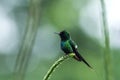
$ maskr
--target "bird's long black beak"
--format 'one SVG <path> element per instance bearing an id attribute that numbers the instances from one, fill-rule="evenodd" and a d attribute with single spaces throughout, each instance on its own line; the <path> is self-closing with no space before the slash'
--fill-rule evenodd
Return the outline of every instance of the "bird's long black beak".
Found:
<path id="1" fill-rule="evenodd" d="M 55 32 L 54 33 L 59 35 L 61 33 Z"/>

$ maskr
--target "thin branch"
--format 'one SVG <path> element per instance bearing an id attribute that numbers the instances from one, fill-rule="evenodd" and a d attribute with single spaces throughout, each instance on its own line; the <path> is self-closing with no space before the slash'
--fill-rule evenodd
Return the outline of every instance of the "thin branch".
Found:
<path id="1" fill-rule="evenodd" d="M 74 53 L 70 53 L 70 54 L 64 56 L 58 59 L 50 68 L 44 77 L 43 80 L 48 80 L 52 74 L 53 72 L 53 70 L 54 72 L 56 68 L 63 62 L 67 59 L 76 55 Z"/>

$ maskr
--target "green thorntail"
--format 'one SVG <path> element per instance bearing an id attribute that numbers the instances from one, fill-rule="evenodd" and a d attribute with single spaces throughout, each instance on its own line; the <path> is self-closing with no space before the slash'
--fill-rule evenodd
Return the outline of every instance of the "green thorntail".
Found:
<path id="1" fill-rule="evenodd" d="M 90 68 L 92 68 L 85 60 L 79 53 L 77 49 L 77 46 L 71 38 L 69 34 L 69 33 L 64 30 L 59 33 L 55 33 L 58 34 L 60 36 L 61 40 L 61 48 L 66 54 L 66 55 L 70 53 L 74 53 L 75 54 L 74 59 L 76 59 L 78 61 L 82 61 Z"/>

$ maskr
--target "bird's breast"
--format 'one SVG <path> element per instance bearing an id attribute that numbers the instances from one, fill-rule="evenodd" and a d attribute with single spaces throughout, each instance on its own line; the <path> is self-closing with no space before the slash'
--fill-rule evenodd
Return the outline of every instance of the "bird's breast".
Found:
<path id="1" fill-rule="evenodd" d="M 73 52 L 72 48 L 69 43 L 68 41 L 64 42 L 65 41 L 61 42 L 61 49 L 66 53 L 72 53 Z"/>
<path id="2" fill-rule="evenodd" d="M 65 42 L 61 42 L 61 48 L 65 47 Z"/>
<path id="3" fill-rule="evenodd" d="M 62 49 L 67 48 L 67 44 L 69 43 L 65 42 L 62 41 L 61 43 L 61 47 Z"/>

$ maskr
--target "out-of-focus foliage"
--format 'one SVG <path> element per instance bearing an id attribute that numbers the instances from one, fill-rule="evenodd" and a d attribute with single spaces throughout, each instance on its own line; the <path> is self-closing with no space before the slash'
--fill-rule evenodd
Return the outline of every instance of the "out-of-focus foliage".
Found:
<path id="1" fill-rule="evenodd" d="M 27 24 L 30 21 L 27 19 L 31 19 L 30 25 L 32 21 L 35 22 L 32 18 L 36 17 L 35 18 L 39 17 L 40 19 L 37 30 L 35 31 L 36 33 L 36 37 L 32 38 L 36 41 L 34 41 L 34 45 L 31 46 L 30 51 L 32 53 L 27 64 L 28 64 L 26 69 L 25 70 L 25 80 L 42 80 L 47 71 L 51 66 L 59 57 L 64 55 L 64 54 L 60 49 L 60 39 L 58 35 L 54 34 L 54 32 L 59 32 L 62 30 L 66 30 L 71 34 L 72 38 L 78 45 L 78 49 L 81 54 L 92 66 L 95 71 L 90 70 L 88 67 L 81 62 L 78 62 L 73 59 L 69 59 L 59 66 L 53 74 L 50 80 L 105 80 L 104 74 L 105 75 L 103 60 L 103 50 L 104 44 L 101 42 L 104 42 L 103 38 L 98 37 L 102 37 L 96 34 L 100 33 L 97 31 L 101 31 L 100 35 L 103 35 L 102 30 L 101 24 L 98 23 L 102 20 L 100 18 L 96 18 L 94 14 L 96 10 L 95 9 L 90 7 L 90 11 L 92 11 L 93 15 L 88 16 L 86 16 L 90 14 L 88 9 L 88 13 L 84 13 L 84 9 L 85 11 L 89 5 L 90 4 L 95 2 L 97 1 L 92 0 L 34 0 L 40 2 L 39 3 L 39 7 L 38 5 L 37 10 L 41 12 L 39 12 L 39 16 L 35 16 L 37 12 L 35 13 L 30 14 L 29 10 L 31 9 L 30 2 L 31 1 L 35 1 L 33 0 L 0 0 L 0 54 L 0 80 L 13 80 L 14 76 L 14 71 L 16 59 L 20 49 L 24 44 L 23 43 L 24 36 L 27 30 L 25 29 L 32 30 L 36 29 L 33 25 L 33 29 L 31 29 L 31 27 L 26 28 Z M 112 58 L 114 72 L 113 74 L 115 78 L 115 80 L 119 80 L 120 78 L 119 73 L 120 75 L 119 69 L 120 65 L 119 60 L 120 52 L 119 48 L 112 48 Z M 29 48 L 30 47 L 29 43 L 31 38 L 34 35 L 30 35 L 32 32 L 28 34 L 30 38 L 27 38 L 25 43 L 28 43 L 25 50 Z M 98 38 L 94 37 L 95 36 L 90 36 L 84 29 L 88 29 L 90 33 L 93 33 L 97 35 Z M 81 19 L 85 18 L 88 17 L 87 19 L 81 20 Z M 94 27 L 88 27 L 92 25 Z M 28 52 L 24 52 L 24 54 L 26 53 Z M 100 8 L 96 9 L 99 10 Z M 34 6 L 36 5 L 35 3 Z M 99 16 L 101 15 L 96 15 Z M 83 26 L 86 25 L 88 26 Z"/>
<path id="2" fill-rule="evenodd" d="M 59 0 L 55 0 L 57 1 L 54 1 L 48 4 L 50 6 L 45 7 L 44 9 L 44 13 L 43 13 L 45 17 L 49 20 L 50 23 L 54 24 L 54 26 L 61 27 L 61 28 L 66 27 L 71 27 L 75 26 L 78 22 L 78 15 L 79 17 L 78 12 L 74 7 L 74 6 L 72 2 L 74 1 L 70 0 L 61 0 L 63 1 Z"/>

